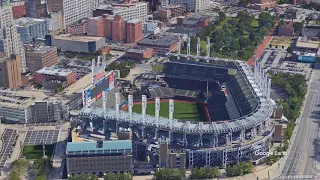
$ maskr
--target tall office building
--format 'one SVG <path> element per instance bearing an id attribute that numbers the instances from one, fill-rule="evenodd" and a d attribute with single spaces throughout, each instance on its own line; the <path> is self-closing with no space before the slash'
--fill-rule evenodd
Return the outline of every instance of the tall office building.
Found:
<path id="1" fill-rule="evenodd" d="M 19 56 L 12 55 L 11 57 L 7 57 L 4 53 L 0 53 L 0 87 L 15 88 L 22 86 L 21 69 L 20 64 L 20 60 Z"/>
<path id="2" fill-rule="evenodd" d="M 36 39 L 39 38 L 45 38 L 45 34 L 46 36 L 48 33 L 47 19 L 42 19 L 28 18 L 24 17 L 16 20 L 15 21 L 17 28 L 17 30 L 20 35 L 21 41 L 24 43 L 30 43 Z"/>
<path id="3" fill-rule="evenodd" d="M 25 1 L 26 16 L 32 18 L 46 18 L 48 15 L 46 1 L 40 0 L 29 0 Z"/>
<path id="4" fill-rule="evenodd" d="M 21 69 L 23 73 L 24 71 L 25 73 L 26 69 L 25 54 L 22 43 L 21 44 L 20 36 L 18 32 L 15 24 L 13 20 L 12 8 L 9 3 L 3 2 L 0 5 L 0 52 L 4 52 L 5 53 L 7 57 L 11 57 L 12 54 L 20 56 Z"/>
<path id="5" fill-rule="evenodd" d="M 134 19 L 140 19 L 143 21 L 147 20 L 148 4 L 144 2 L 130 2 L 132 3 L 124 4 L 116 4 L 100 6 L 100 7 L 93 11 L 93 15 L 94 17 L 101 16 L 104 14 L 114 15 L 118 15 L 122 17 L 124 20 L 128 21 Z"/>
<path id="6" fill-rule="evenodd" d="M 170 0 L 170 4 L 182 4 L 186 5 L 188 11 L 202 12 L 203 11 L 210 9 L 210 1 L 208 0 Z"/>
<path id="7" fill-rule="evenodd" d="M 143 39 L 142 28 L 142 20 L 138 19 L 132 19 L 134 20 L 127 21 L 126 24 L 126 42 L 129 43 L 136 43 L 142 39 Z"/>
<path id="8" fill-rule="evenodd" d="M 91 1 L 89 0 L 48 0 L 47 3 L 48 12 L 50 13 L 53 12 L 57 12 L 61 11 L 62 15 L 62 27 L 65 29 L 67 26 L 72 24 L 84 18 L 92 17 L 91 16 Z M 94 6 L 93 4 L 92 7 Z"/>

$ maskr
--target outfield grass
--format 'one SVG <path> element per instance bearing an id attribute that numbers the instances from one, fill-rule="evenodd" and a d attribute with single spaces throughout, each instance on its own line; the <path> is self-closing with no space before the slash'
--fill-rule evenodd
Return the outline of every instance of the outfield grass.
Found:
<path id="1" fill-rule="evenodd" d="M 177 119 L 181 119 L 191 121 L 205 121 L 205 117 L 202 114 L 201 109 L 201 105 L 179 102 L 175 101 L 174 104 L 174 109 L 173 118 Z M 169 117 L 169 102 L 161 102 L 160 105 L 160 111 L 159 113 L 161 117 Z M 147 114 L 155 116 L 155 105 L 156 104 L 152 103 L 151 104 L 147 104 L 147 111 L 146 109 Z M 135 104 L 133 107 L 133 112 L 138 113 L 142 113 L 142 108 L 141 104 Z"/>
<path id="2" fill-rule="evenodd" d="M 24 146 L 23 151 L 23 156 L 27 159 L 38 159 L 43 157 L 42 145 L 27 145 L 29 146 Z M 54 145 L 46 145 L 45 147 L 46 155 L 49 157 L 47 158 L 51 158 L 53 153 L 54 147 Z"/>

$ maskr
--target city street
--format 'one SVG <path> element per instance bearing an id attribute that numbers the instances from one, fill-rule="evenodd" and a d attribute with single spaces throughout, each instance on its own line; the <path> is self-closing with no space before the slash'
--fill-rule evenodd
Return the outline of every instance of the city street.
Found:
<path id="1" fill-rule="evenodd" d="M 317 175 L 320 171 L 316 167 L 317 163 L 315 157 L 315 139 L 317 138 L 319 125 L 320 99 L 319 91 L 320 87 L 319 70 L 314 70 L 311 80 L 309 84 L 309 92 L 306 101 L 304 109 L 303 108 L 301 119 L 298 120 L 298 127 L 296 132 L 294 132 L 296 136 L 291 149 L 287 160 L 284 165 L 284 168 L 281 175 Z"/>

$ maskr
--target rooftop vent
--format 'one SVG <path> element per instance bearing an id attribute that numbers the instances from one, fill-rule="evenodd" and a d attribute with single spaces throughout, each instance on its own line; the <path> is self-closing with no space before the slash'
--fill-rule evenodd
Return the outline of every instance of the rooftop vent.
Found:
<path id="1" fill-rule="evenodd" d="M 103 146 L 103 141 L 102 140 L 98 140 L 96 146 L 98 148 L 102 148 Z"/>

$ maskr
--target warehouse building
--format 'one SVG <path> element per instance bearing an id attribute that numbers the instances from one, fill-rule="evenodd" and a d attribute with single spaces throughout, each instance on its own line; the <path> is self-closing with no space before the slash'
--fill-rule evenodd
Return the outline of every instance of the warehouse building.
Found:
<path id="1" fill-rule="evenodd" d="M 171 52 L 177 51 L 178 49 L 178 43 L 179 39 L 178 36 L 170 35 L 162 35 L 158 34 L 160 35 L 153 35 L 144 39 L 139 42 L 138 41 L 138 45 L 146 47 L 153 48 L 153 55 L 158 56 L 163 56 L 168 53 Z"/>
<path id="2" fill-rule="evenodd" d="M 48 46 L 55 46 L 63 52 L 67 51 L 78 52 L 86 52 L 84 53 L 95 52 L 99 50 L 100 50 L 106 46 L 105 37 L 82 36 L 67 34 L 62 34 L 57 36 L 51 37 L 52 36 L 47 36 L 46 41 Z"/>

